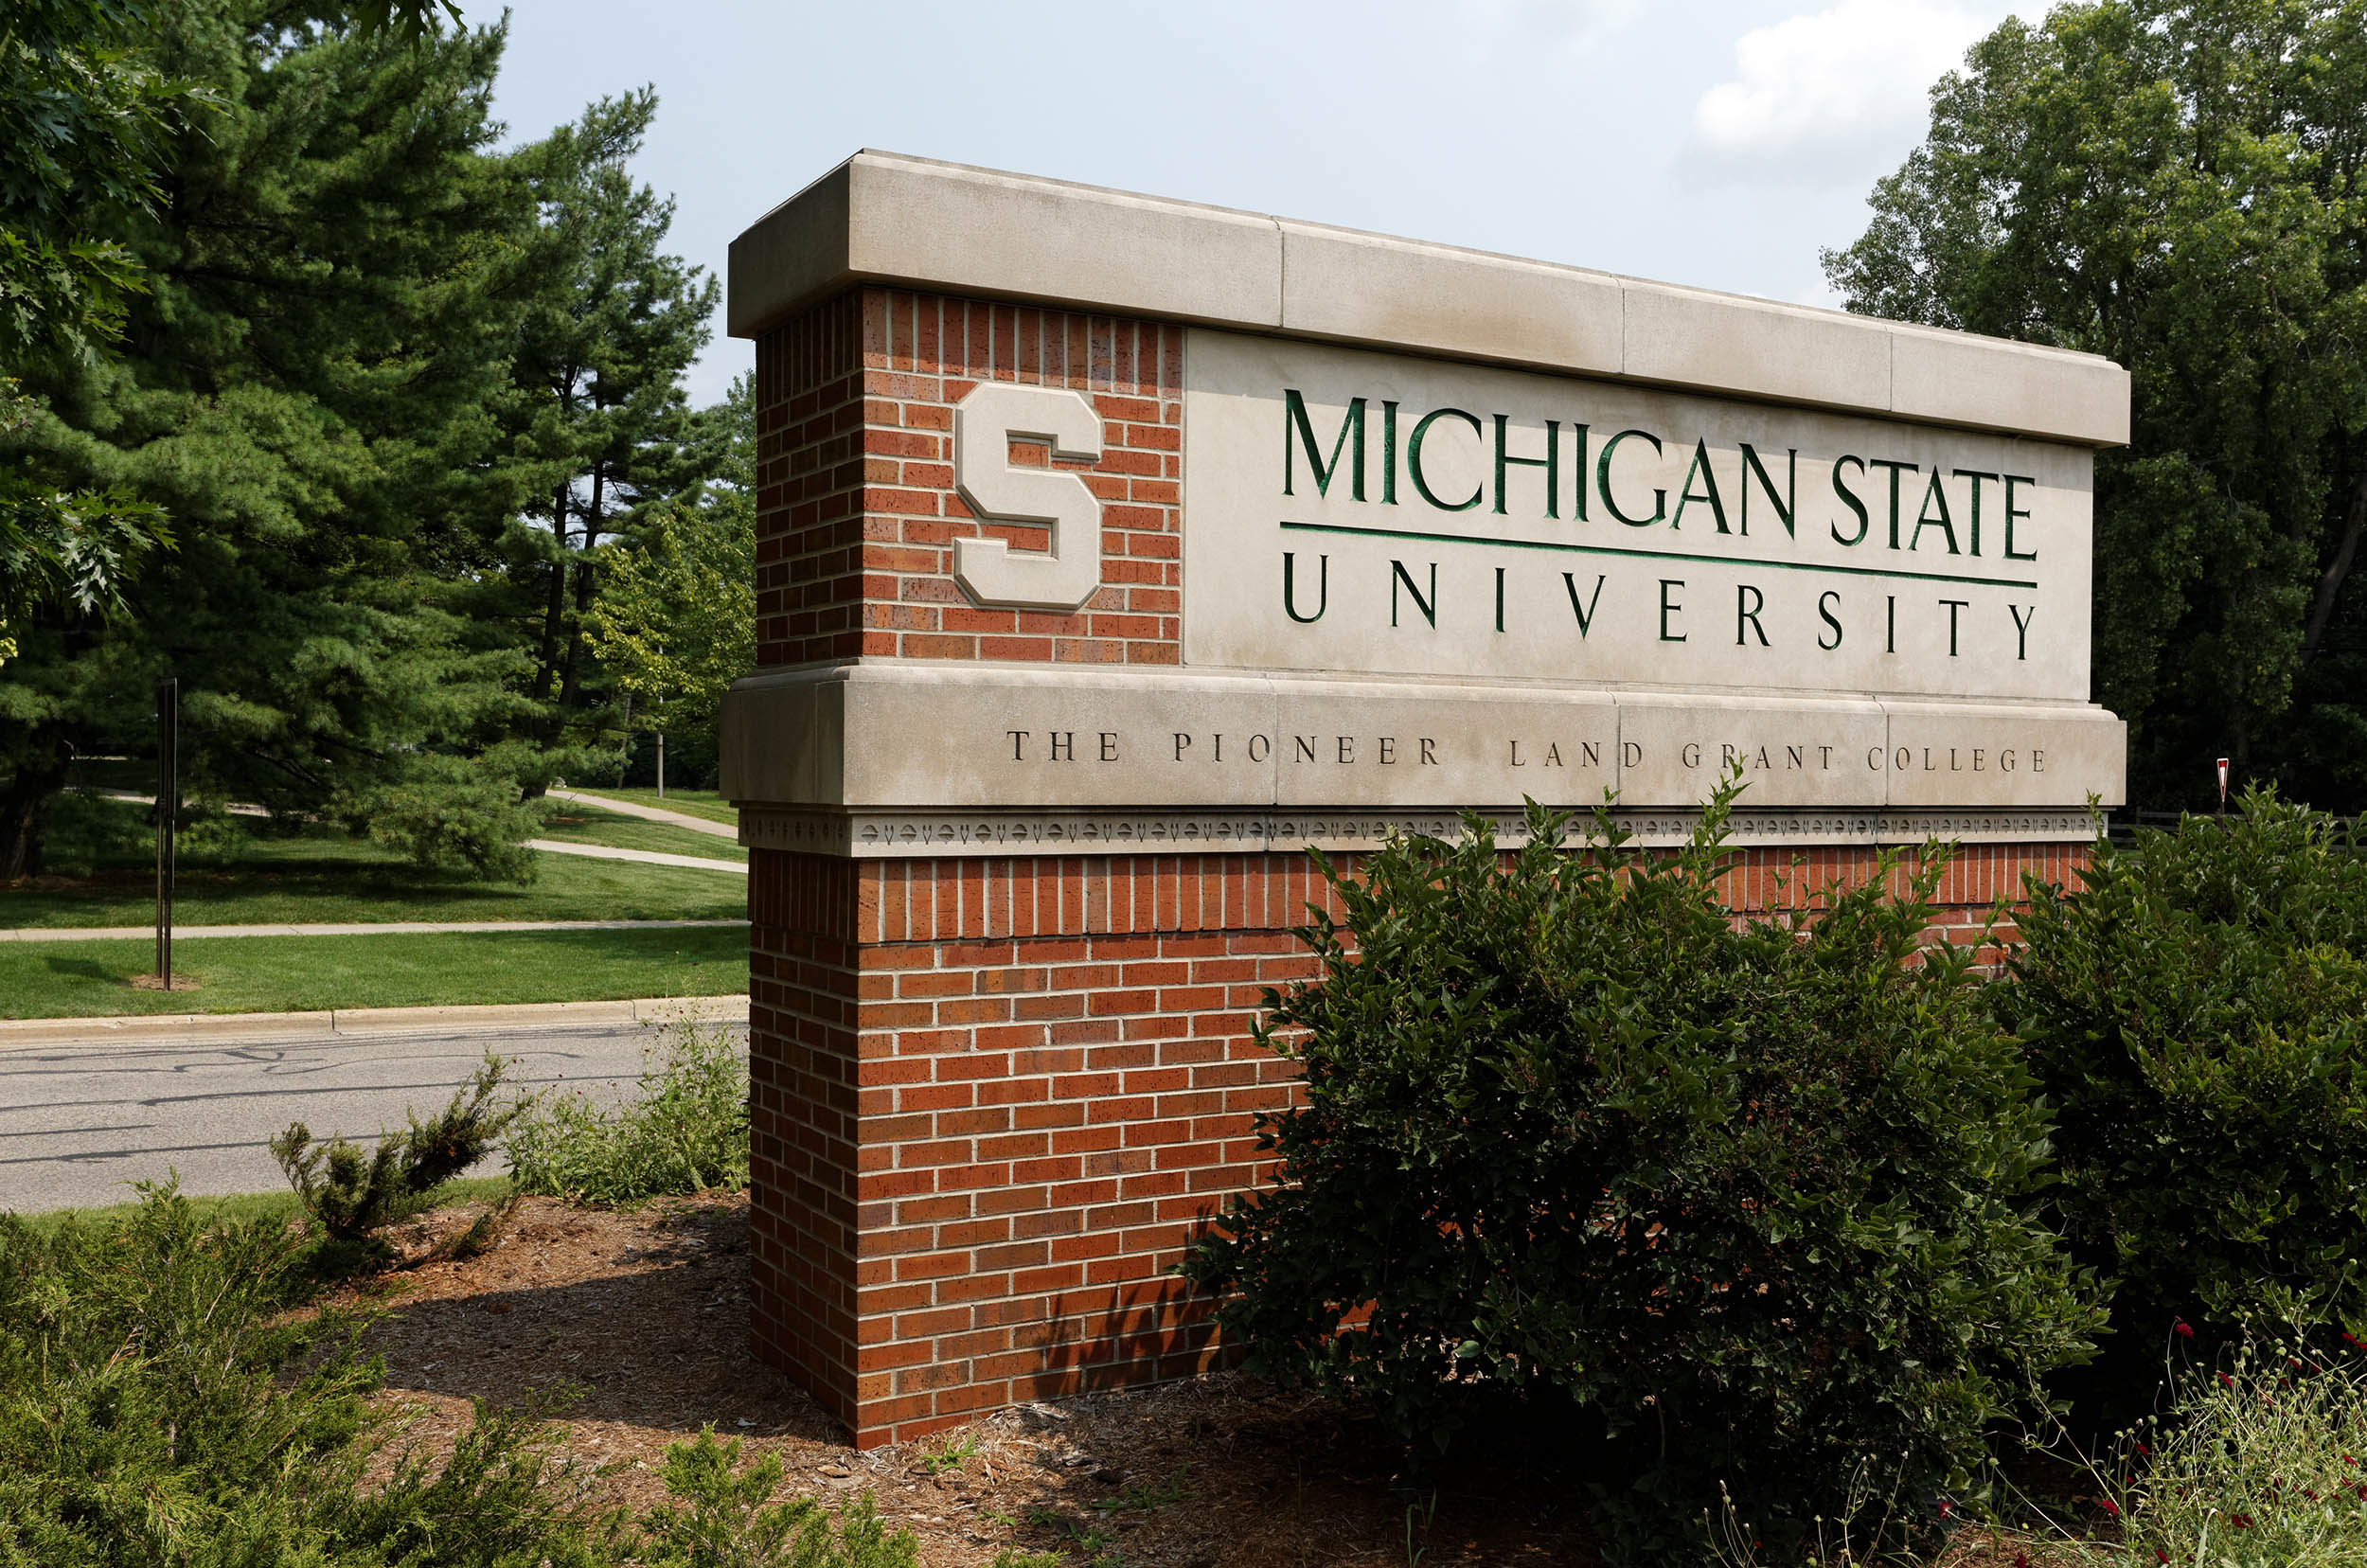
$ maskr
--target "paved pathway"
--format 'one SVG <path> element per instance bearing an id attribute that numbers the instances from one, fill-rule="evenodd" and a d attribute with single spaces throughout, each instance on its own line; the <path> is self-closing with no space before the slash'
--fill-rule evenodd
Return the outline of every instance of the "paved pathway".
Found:
<path id="1" fill-rule="evenodd" d="M 0 1210 L 31 1211 L 131 1201 L 133 1180 L 163 1180 L 174 1168 L 191 1194 L 276 1190 L 285 1185 L 266 1144 L 292 1121 L 302 1119 L 319 1136 L 337 1131 L 362 1140 L 404 1125 L 408 1110 L 432 1114 L 477 1066 L 489 1046 L 513 1061 L 515 1080 L 523 1088 L 578 1087 L 605 1099 L 632 1085 L 659 1035 L 650 1024 L 622 1023 L 502 1029 L 472 1027 L 240 1040 L 161 1036 L 26 1045 L 0 1051 Z M 479 1172 L 498 1173 L 498 1158 Z"/>
<path id="2" fill-rule="evenodd" d="M 616 813 L 682 828 L 710 835 L 737 841 L 739 831 L 735 827 L 694 815 L 641 803 L 572 789 L 552 788 L 546 793 L 554 798 L 577 802 Z"/>
<path id="3" fill-rule="evenodd" d="M 541 839 L 525 840 L 525 847 L 543 851 L 586 857 L 714 870 L 747 876 L 749 868 L 744 864 L 680 854 Z"/>
<path id="4" fill-rule="evenodd" d="M 671 928 L 745 926 L 745 919 L 629 919 L 625 920 L 454 921 L 174 925 L 174 939 L 254 936 L 371 935 L 410 934 L 601 930 L 649 930 Z M 153 925 L 88 928 L 58 927 L 0 929 L 0 941 L 40 942 L 68 940 L 150 938 L 155 934 Z"/>

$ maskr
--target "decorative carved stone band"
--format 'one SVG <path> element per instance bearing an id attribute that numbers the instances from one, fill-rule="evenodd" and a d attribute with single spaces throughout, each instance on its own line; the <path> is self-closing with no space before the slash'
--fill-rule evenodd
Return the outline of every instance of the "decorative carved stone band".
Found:
<path id="1" fill-rule="evenodd" d="M 1375 848 L 1395 832 L 1453 837 L 1462 831 L 1459 814 L 1443 811 L 1330 811 L 1278 812 L 1254 810 L 1142 811 L 1010 810 L 945 811 L 747 809 L 740 813 L 740 842 L 746 846 L 866 859 L 1298 851 L 1311 846 L 1334 852 Z M 1969 844 L 2091 842 L 2097 836 L 2097 819 L 2066 810 L 2001 810 L 1967 811 L 1771 810 L 1736 810 L 1729 829 L 1735 844 L 1909 846 L 1935 838 Z M 1614 821 L 1646 846 L 1669 846 L 1685 841 L 1700 819 L 1699 811 L 1614 811 Z M 1508 847 L 1527 842 L 1522 811 L 1500 807 L 1480 811 Z M 1583 816 L 1573 819 L 1574 835 L 1589 828 Z"/>

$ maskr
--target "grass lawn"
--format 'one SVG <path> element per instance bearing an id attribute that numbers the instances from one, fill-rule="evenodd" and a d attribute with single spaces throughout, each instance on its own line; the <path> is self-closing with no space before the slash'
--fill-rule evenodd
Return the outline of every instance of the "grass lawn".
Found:
<path id="1" fill-rule="evenodd" d="M 598 810 L 572 801 L 560 801 L 538 837 L 565 842 L 578 842 L 633 849 L 656 851 L 745 864 L 748 852 L 733 840 Z"/>
<path id="2" fill-rule="evenodd" d="M 747 930 L 736 926 L 688 929 L 210 938 L 175 948 L 175 974 L 197 980 L 197 989 L 168 992 L 133 989 L 130 978 L 152 970 L 153 944 L 146 940 L 100 940 L 0 944 L 0 1018 L 39 1018 L 145 1013 L 215 1013 L 469 1004 L 535 1003 L 739 993 L 748 989 Z"/>
<path id="3" fill-rule="evenodd" d="M 737 811 L 717 792 L 669 789 L 661 800 L 653 788 L 630 788 L 584 787 L 569 785 L 572 790 L 659 808 L 735 826 L 738 820 Z"/>
<path id="4" fill-rule="evenodd" d="M 188 925 L 428 920 L 738 918 L 745 917 L 745 879 L 732 873 L 544 854 L 535 882 L 521 886 L 454 872 L 423 872 L 397 852 L 323 828 L 291 838 L 220 832 L 218 826 L 187 843 L 179 863 L 176 921 Z M 0 889 L 0 928 L 142 925 L 153 920 L 152 850 L 142 847 L 144 808 L 127 803 L 97 802 L 114 830 L 85 877 L 49 877 Z M 614 820 L 697 842 L 696 854 L 722 860 L 743 854 L 723 839 L 707 843 L 689 831 Z"/>

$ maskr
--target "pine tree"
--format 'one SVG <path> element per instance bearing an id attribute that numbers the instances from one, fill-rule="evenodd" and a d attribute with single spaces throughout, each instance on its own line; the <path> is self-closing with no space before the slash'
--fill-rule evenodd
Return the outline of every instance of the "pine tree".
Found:
<path id="1" fill-rule="evenodd" d="M 181 675 L 187 763 L 196 792 L 365 823 L 388 792 L 431 787 L 455 757 L 494 748 L 495 765 L 530 775 L 533 757 L 497 747 L 520 721 L 525 661 L 513 639 L 469 617 L 467 573 L 492 565 L 486 543 L 523 499 L 524 472 L 487 410 L 502 399 L 531 280 L 535 197 L 524 159 L 496 153 L 489 98 L 503 42 L 497 30 L 416 38 L 297 20 L 263 0 L 194 0 L 157 14 L 148 52 L 166 75 L 205 83 L 222 109 L 166 150 L 154 214 L 116 213 L 113 237 L 145 272 L 151 294 L 130 304 L 123 359 L 53 363 L 27 379 L 44 405 L 11 436 L 11 453 L 77 489 L 129 491 L 162 505 L 176 522 L 178 551 L 151 561 L 127 591 L 130 615 L 103 627 L 53 615 L 22 629 L 20 656 L 0 672 L 0 878 L 38 868 L 41 812 L 78 747 L 147 733 L 149 684 L 168 671 Z"/>
<path id="2" fill-rule="evenodd" d="M 513 589 L 532 600 L 536 624 L 531 696 L 545 706 L 539 735 L 547 745 L 589 741 L 596 718 L 586 636 L 596 599 L 602 541 L 635 530 L 660 507 L 700 483 L 718 459 L 711 443 L 697 440 L 681 377 L 705 345 L 719 291 L 715 281 L 663 249 L 675 206 L 632 178 L 628 169 L 657 110 L 655 93 L 646 89 L 596 103 L 535 151 L 537 192 L 543 208 L 548 283 L 527 311 L 514 368 L 521 448 L 547 463 L 550 477 L 527 513 L 540 525 L 516 552 Z"/>

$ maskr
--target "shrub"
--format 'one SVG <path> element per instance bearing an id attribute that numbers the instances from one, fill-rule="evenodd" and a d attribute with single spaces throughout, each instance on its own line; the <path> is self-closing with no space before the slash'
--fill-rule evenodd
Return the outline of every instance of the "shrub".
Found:
<path id="1" fill-rule="evenodd" d="M 1671 1560 L 1708 1554 L 1707 1516 L 1725 1484 L 1751 1527 L 1771 1542 L 1805 1540 L 1812 1516 L 1842 1513 L 1870 1468 L 1913 1504 L 1974 1482 L 1987 1424 L 2024 1407 L 2038 1373 L 2081 1355 L 2094 1320 L 2034 1207 L 2046 1169 L 2046 1129 L 2013 1043 L 1990 1021 L 1968 973 L 1972 950 L 1920 945 L 1945 857 L 1936 850 L 1857 891 L 1820 893 L 1808 916 L 1738 921 L 1717 892 L 1729 788 L 1679 853 L 1638 853 L 1603 813 L 1585 847 L 1560 851 L 1561 822 L 1531 806 L 1528 846 L 1502 857 L 1485 822 L 1469 818 L 1462 842 L 1397 838 L 1349 879 L 1323 863 L 1345 920 L 1317 916 L 1300 935 L 1321 958 L 1320 978 L 1268 996 L 1260 1040 L 1303 1066 L 1304 1104 L 1264 1118 L 1261 1137 L 1279 1161 L 1272 1188 L 1237 1199 L 1184 1267 L 1201 1286 L 1237 1291 L 1219 1317 L 1257 1370 L 1361 1400 L 1401 1439 L 1441 1442 L 1493 1399 L 1569 1411 L 1598 1435 L 1602 1538 L 1614 1557 Z"/>
<path id="2" fill-rule="evenodd" d="M 2230 1368 L 2188 1367 L 2176 1376 L 2177 1401 L 2167 1420 L 2148 1424 L 2122 1437 L 2102 1491 L 2125 1522 L 2123 1545 L 2095 1555 L 2134 1565 L 2206 1563 L 2233 1568 L 2354 1568 L 2367 1561 L 2367 1379 L 2355 1355 L 2337 1364 L 2249 1344 L 2234 1352 Z"/>
<path id="3" fill-rule="evenodd" d="M 917 1568 L 917 1540 L 908 1532 L 888 1532 L 867 1493 L 835 1518 L 810 1498 L 770 1504 L 785 1468 L 777 1455 L 765 1454 L 739 1470 L 739 1439 L 718 1443 L 710 1426 L 694 1441 L 670 1444 L 664 1460 L 664 1478 L 669 1495 L 689 1506 L 658 1506 L 646 1518 L 638 1561 L 646 1568 Z"/>
<path id="4" fill-rule="evenodd" d="M 270 1147 L 309 1215 L 331 1240 L 359 1243 L 378 1229 L 430 1208 L 436 1190 L 486 1157 L 505 1131 L 526 1109 L 524 1101 L 498 1108 L 491 1103 L 503 1078 L 504 1063 L 489 1052 L 481 1067 L 438 1115 L 423 1125 L 414 1114 L 404 1133 L 384 1135 L 368 1154 L 340 1136 L 316 1145 L 304 1122 L 293 1123 Z"/>
<path id="5" fill-rule="evenodd" d="M 550 1434 L 534 1416 L 483 1412 L 447 1463 L 404 1462 L 366 1491 L 362 1484 L 380 1429 L 363 1401 L 379 1383 L 379 1364 L 358 1349 L 359 1314 L 298 1311 L 308 1276 L 305 1238 L 281 1221 L 205 1221 L 169 1188 L 143 1187 L 141 1206 L 118 1222 L 38 1229 L 14 1216 L 0 1217 L 0 1562 L 14 1568 L 103 1568 L 147 1562 L 486 1565 L 544 1562 L 555 1568 L 610 1560 L 614 1523 L 585 1503 L 578 1473 L 552 1457 Z"/>
<path id="6" fill-rule="evenodd" d="M 661 1196 L 744 1186 L 749 1179 L 747 1074 L 740 1042 L 732 1029 L 712 1021 L 685 1018 L 668 1026 L 660 1047 L 646 1060 L 638 1096 L 613 1111 L 604 1111 L 579 1090 L 551 1098 L 535 1107 L 513 1130 L 507 1142 L 511 1172 L 522 1190 L 596 1205 L 628 1204 Z"/>
<path id="7" fill-rule="evenodd" d="M 2010 985 L 1998 988 L 1998 1000 L 2056 1108 L 2063 1185 L 2056 1197 L 2076 1257 L 2116 1276 L 2113 1361 L 2127 1379 L 2154 1363 L 2174 1324 L 2184 1319 L 2225 1333 L 2330 1320 L 2367 1334 L 2367 1282 L 2357 1260 L 2367 1254 L 2367 858 L 2333 820 L 2260 792 L 2245 794 L 2232 819 L 2186 818 L 2175 833 L 2141 832 L 2133 850 L 2101 846 L 2080 891 L 2034 886 Z"/>

